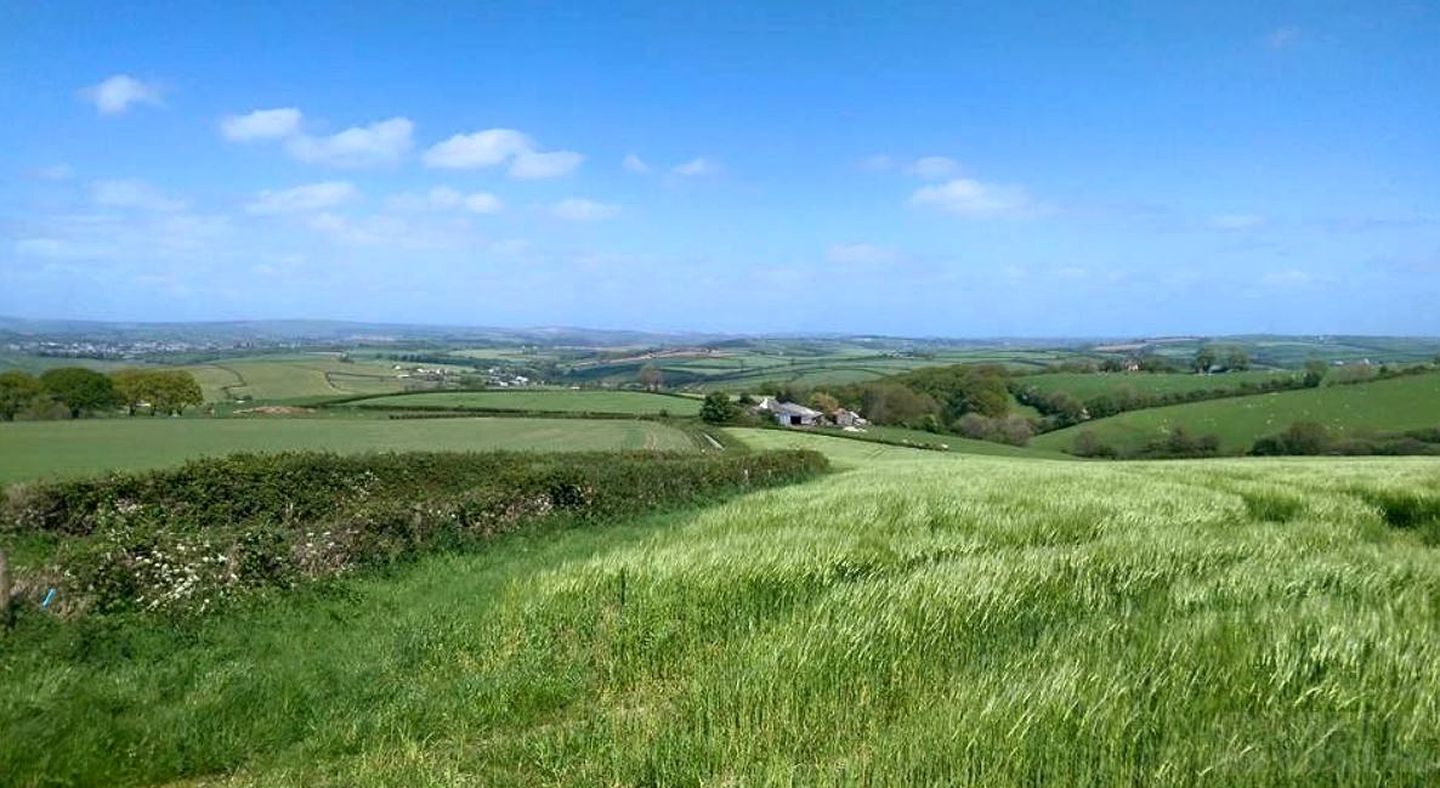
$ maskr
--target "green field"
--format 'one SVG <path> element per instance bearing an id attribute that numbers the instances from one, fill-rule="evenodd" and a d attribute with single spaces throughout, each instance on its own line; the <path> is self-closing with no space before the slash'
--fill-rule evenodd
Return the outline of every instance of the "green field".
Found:
<path id="1" fill-rule="evenodd" d="M 862 458 L 888 457 L 896 453 L 884 449 L 894 448 L 901 452 L 900 456 L 908 456 L 917 450 L 868 439 L 896 442 L 909 441 L 923 446 L 940 447 L 951 453 L 1006 457 L 1074 460 L 1072 456 L 1060 452 L 1013 446 L 1001 443 L 969 439 L 957 435 L 939 434 L 903 428 L 870 425 L 863 434 L 850 434 L 827 428 L 814 430 L 779 430 L 744 428 L 729 428 L 729 432 L 747 444 L 761 449 L 792 448 L 810 448 L 837 458 L 841 463 L 857 461 Z M 859 446 L 846 447 L 847 443 Z"/>
<path id="2" fill-rule="evenodd" d="M 1105 442 L 1121 450 L 1134 449 L 1178 426 L 1199 434 L 1218 434 L 1222 452 L 1237 453 L 1248 450 L 1258 438 L 1281 432 L 1292 423 L 1302 421 L 1320 422 L 1336 432 L 1393 431 L 1440 426 L 1440 374 L 1425 374 L 1366 383 L 1317 388 L 1215 400 L 1133 411 L 1038 436 L 1031 443 L 1038 448 L 1054 450 L 1068 449 L 1079 432 L 1089 430 Z"/>
<path id="3" fill-rule="evenodd" d="M 179 463 L 186 459 L 242 451 L 256 452 L 309 449 L 342 452 L 426 450 L 515 450 L 566 451 L 627 449 L 688 450 L 695 448 L 692 440 L 679 430 L 655 422 L 619 420 L 484 418 L 399 420 L 353 418 L 113 419 L 0 423 L 0 483 L 50 476 L 86 474 L 119 469 L 151 468 Z"/>
<path id="4" fill-rule="evenodd" d="M 157 622 L 25 627 L 0 655 L 0 773 L 16 783 L 101 783 L 604 785 L 953 785 L 1428 784 L 1440 768 L 1440 565 L 1434 553 L 1440 526 L 1399 518 L 1403 512 L 1439 514 L 1440 462 L 1432 460 L 1236 460 L 1175 463 L 1064 463 L 958 456 L 811 437 L 863 465 L 797 486 L 761 492 L 710 508 L 587 528 L 516 533 L 479 552 L 434 556 L 377 576 L 356 576 L 323 593 L 293 593 L 185 628 Z"/>
<path id="5" fill-rule="evenodd" d="M 1018 384 L 1025 387 L 1033 387 L 1044 393 L 1067 392 L 1084 401 L 1100 394 L 1112 394 L 1126 390 L 1139 395 L 1161 395 L 1204 391 L 1237 389 L 1244 383 L 1261 384 L 1272 380 L 1295 378 L 1296 372 L 1248 371 L 1230 373 L 1203 375 L 1187 373 L 1049 373 L 1015 378 Z"/>
<path id="6" fill-rule="evenodd" d="M 531 412 L 593 413 L 632 415 L 656 415 L 663 411 L 679 416 L 698 415 L 701 400 L 635 391 L 570 390 L 566 389 L 536 389 L 532 390 L 512 390 L 428 392 L 361 400 L 348 404 L 360 407 L 379 406 L 388 408 L 504 410 Z"/>

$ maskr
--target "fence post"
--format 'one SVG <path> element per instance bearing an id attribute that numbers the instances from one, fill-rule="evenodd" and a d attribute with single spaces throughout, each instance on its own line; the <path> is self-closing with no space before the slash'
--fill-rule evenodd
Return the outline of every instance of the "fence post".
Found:
<path id="1" fill-rule="evenodd" d="M 11 584 L 8 557 L 4 550 L 0 548 L 0 627 L 9 628 L 13 621 L 11 611 Z"/>

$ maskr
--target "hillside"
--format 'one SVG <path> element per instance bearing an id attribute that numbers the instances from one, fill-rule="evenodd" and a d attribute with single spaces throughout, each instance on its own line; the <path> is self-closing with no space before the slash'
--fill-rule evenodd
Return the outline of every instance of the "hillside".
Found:
<path id="1" fill-rule="evenodd" d="M 1189 373 L 1067 373 L 1063 372 L 1031 375 L 1015 378 L 1015 383 L 1022 387 L 1032 387 L 1044 393 L 1066 392 L 1083 401 L 1102 394 L 1113 394 L 1127 390 L 1139 395 L 1183 394 L 1198 391 L 1225 391 L 1238 390 L 1243 384 L 1260 384 L 1278 379 L 1289 379 L 1298 376 L 1294 372 L 1249 371 L 1204 375 Z"/>
<path id="2" fill-rule="evenodd" d="M 371 398 L 348 403 L 353 406 L 390 409 L 411 408 L 419 410 L 444 410 L 448 409 L 572 413 L 595 413 L 629 415 L 651 415 L 666 412 L 676 415 L 694 416 L 699 413 L 701 401 L 694 398 L 634 391 L 575 390 L 562 389 L 530 389 L 526 390 L 509 390 L 427 392 Z"/>
<path id="3" fill-rule="evenodd" d="M 1256 439 L 1280 432 L 1296 421 L 1316 421 L 1339 433 L 1365 430 L 1392 431 L 1440 426 L 1440 372 L 1378 381 L 1224 399 L 1133 411 L 1038 436 L 1031 443 L 1039 449 L 1067 450 L 1081 431 L 1091 431 L 1104 442 L 1123 450 L 1136 448 L 1175 427 L 1182 427 L 1194 433 L 1218 435 L 1223 453 L 1240 453 L 1249 449 Z"/>
<path id="4" fill-rule="evenodd" d="M 167 624 L 27 629 L 23 645 L 1 651 L 0 772 L 17 781 L 135 783 L 222 780 L 230 784 L 1185 784 L 1201 773 L 1216 784 L 1335 783 L 1421 784 L 1440 748 L 1440 623 L 1432 606 L 1440 591 L 1436 526 L 1395 528 L 1384 512 L 1440 510 L 1414 493 L 1440 481 L 1440 463 L 1422 460 L 1231 461 L 1173 464 L 1048 463 L 888 449 L 861 468 L 701 510 L 641 518 L 609 526 L 514 534 L 479 552 L 435 556 L 379 576 L 357 576 L 319 594 L 295 594 L 182 629 Z M 870 447 L 831 440 L 843 452 Z"/>

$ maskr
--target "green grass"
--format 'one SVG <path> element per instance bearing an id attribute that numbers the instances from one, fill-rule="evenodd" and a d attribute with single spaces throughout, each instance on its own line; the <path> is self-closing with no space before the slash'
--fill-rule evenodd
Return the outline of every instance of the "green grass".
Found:
<path id="1" fill-rule="evenodd" d="M 406 381 L 397 377 L 392 364 L 375 362 L 341 363 L 332 354 L 316 354 L 227 360 L 199 366 L 202 385 L 209 397 L 213 396 L 217 400 L 245 396 L 257 401 L 280 401 L 359 394 L 401 392 L 405 390 Z M 226 380 L 226 375 L 233 377 L 234 381 Z"/>
<path id="2" fill-rule="evenodd" d="M 1016 379 L 1023 386 L 1032 386 L 1044 393 L 1065 391 L 1084 401 L 1101 394 L 1112 394 L 1126 389 L 1138 395 L 1162 395 L 1200 391 L 1237 389 L 1244 383 L 1258 384 L 1277 379 L 1288 379 L 1298 376 L 1293 372 L 1249 371 L 1231 373 L 1204 375 L 1184 373 L 1053 373 L 1027 376 Z"/>
<path id="3" fill-rule="evenodd" d="M 794 448 L 813 449 L 841 463 L 859 464 L 879 458 L 910 455 L 919 450 L 861 439 L 877 438 L 892 442 L 910 441 L 916 444 L 934 447 L 945 446 L 949 453 L 1005 457 L 1074 460 L 1072 456 L 1061 452 L 1041 450 L 903 428 L 870 425 L 863 434 L 845 434 L 829 428 L 813 430 L 778 430 L 743 428 L 730 428 L 729 433 L 752 447 L 762 449 Z M 860 444 L 856 448 L 845 444 Z M 897 451 L 884 451 L 892 448 Z"/>
<path id="4" fill-rule="evenodd" d="M 607 420 L 507 418 L 393 420 L 362 418 L 279 418 L 185 419 L 120 418 L 72 421 L 0 423 L 0 483 L 50 476 L 80 475 L 119 469 L 144 469 L 175 464 L 190 458 L 242 451 L 323 450 L 342 452 L 428 450 L 495 450 L 583 451 L 622 449 L 693 450 L 694 442 L 682 431 L 655 422 Z"/>
<path id="5" fill-rule="evenodd" d="M 1221 452 L 1236 453 L 1248 450 L 1258 438 L 1278 433 L 1296 421 L 1315 421 L 1337 432 L 1376 431 L 1397 431 L 1440 425 L 1440 374 L 1426 374 L 1367 383 L 1222 399 L 1134 411 L 1038 436 L 1031 443 L 1038 448 L 1057 450 L 1069 448 L 1080 431 L 1090 430 L 1103 441 L 1122 450 L 1135 448 L 1179 425 L 1197 434 L 1217 434 L 1221 440 Z"/>
<path id="6" fill-rule="evenodd" d="M 1428 784 L 1440 768 L 1440 562 L 1412 528 L 1390 525 L 1380 503 L 1440 484 L 1440 463 L 1432 460 L 1244 460 L 1174 463 L 1048 463 L 888 449 L 888 459 L 798 486 L 762 492 L 711 508 L 593 528 L 514 535 L 481 552 L 433 557 L 383 576 L 354 577 L 322 593 L 296 594 L 187 628 L 124 620 L 64 625 L 25 620 L 0 655 L 0 771 L 9 781 L 124 784 L 208 779 L 237 784 L 727 785 L 822 784 L 993 785 Z M 1250 505 L 1281 492 L 1301 502 Z"/>
<path id="7" fill-rule="evenodd" d="M 363 400 L 349 404 L 361 407 L 382 406 L 387 408 L 508 410 L 530 412 L 590 413 L 634 415 L 654 415 L 664 411 L 677 416 L 698 415 L 700 400 L 634 391 L 622 391 L 539 389 L 539 390 L 436 392 L 417 393 Z"/>

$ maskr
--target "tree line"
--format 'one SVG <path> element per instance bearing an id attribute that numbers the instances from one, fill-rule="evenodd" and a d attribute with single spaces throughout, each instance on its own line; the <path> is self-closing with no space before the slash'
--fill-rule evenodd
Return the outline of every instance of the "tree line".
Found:
<path id="1" fill-rule="evenodd" d="M 203 392 L 191 373 L 180 370 L 121 369 L 107 375 L 84 367 L 61 367 L 48 370 L 37 377 L 17 369 L 0 373 L 0 420 L 12 421 L 23 414 L 37 419 L 52 418 L 58 413 L 73 419 L 123 408 L 132 416 L 142 411 L 152 415 L 181 415 L 187 407 L 203 404 Z"/>

